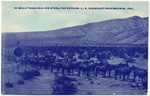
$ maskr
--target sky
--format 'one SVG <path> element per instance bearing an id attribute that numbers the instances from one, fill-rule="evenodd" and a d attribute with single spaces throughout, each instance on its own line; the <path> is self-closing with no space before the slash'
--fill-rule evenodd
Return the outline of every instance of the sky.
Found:
<path id="1" fill-rule="evenodd" d="M 148 2 L 146 1 L 124 1 L 126 2 L 120 1 L 93 1 L 46 1 L 31 1 L 33 2 L 25 1 L 20 2 L 18 1 L 3 1 L 2 4 L 2 32 L 32 32 L 45 31 L 58 29 L 62 28 L 75 26 L 80 25 L 82 25 L 93 22 L 98 22 L 112 19 L 125 18 L 137 15 L 137 16 L 144 17 L 148 17 L 149 15 L 148 11 L 149 13 Z M 85 8 L 92 7 L 123 7 L 127 8 L 129 7 L 135 9 L 133 10 L 75 10 L 59 9 L 61 10 L 55 9 L 14 9 L 14 7 L 78 7 L 82 8 L 87 7 Z"/>

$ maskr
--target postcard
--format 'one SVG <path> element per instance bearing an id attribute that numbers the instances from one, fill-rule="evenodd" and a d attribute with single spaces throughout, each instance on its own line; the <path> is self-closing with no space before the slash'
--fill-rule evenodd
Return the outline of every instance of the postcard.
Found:
<path id="1" fill-rule="evenodd" d="M 148 29 L 149 7 L 149 1 L 2 1 L 2 38 L 1 67 L 1 90 L 3 95 L 146 95 L 148 92 Z"/>

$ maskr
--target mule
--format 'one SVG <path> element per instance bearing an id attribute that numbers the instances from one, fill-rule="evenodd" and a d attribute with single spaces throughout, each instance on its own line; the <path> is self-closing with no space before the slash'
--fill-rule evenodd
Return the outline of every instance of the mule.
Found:
<path id="1" fill-rule="evenodd" d="M 138 77 L 140 82 L 141 79 L 142 81 L 142 83 L 147 82 L 148 76 L 148 71 L 144 69 L 139 69 L 141 68 L 134 67 L 134 76 L 133 80 L 135 83 L 135 78 Z"/>
<path id="2" fill-rule="evenodd" d="M 115 70 L 115 78 L 117 81 L 117 77 L 119 74 L 120 78 L 123 74 L 123 79 L 121 80 L 125 81 L 125 79 L 126 75 L 129 80 L 130 75 L 131 71 L 132 73 L 133 67 L 125 66 L 127 67 L 117 67 Z"/>
<path id="3" fill-rule="evenodd" d="M 98 74 L 97 76 L 98 72 L 102 72 L 102 76 L 105 77 L 106 77 L 106 71 L 107 73 L 106 66 L 104 65 L 102 66 L 97 66 L 95 70 L 95 75 L 97 78 Z"/>

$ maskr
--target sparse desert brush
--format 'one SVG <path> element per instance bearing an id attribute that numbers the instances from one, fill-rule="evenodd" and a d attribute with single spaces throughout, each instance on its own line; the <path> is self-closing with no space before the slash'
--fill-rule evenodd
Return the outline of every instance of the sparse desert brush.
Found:
<path id="1" fill-rule="evenodd" d="M 76 86 L 72 83 L 71 82 L 71 81 L 75 81 L 75 79 L 63 76 L 59 76 L 55 79 L 53 87 L 53 93 L 51 94 L 64 95 L 71 95 L 76 94 L 77 90 Z"/>
<path id="2" fill-rule="evenodd" d="M 19 73 L 22 77 L 25 81 L 26 80 L 34 78 L 36 76 L 40 76 L 42 74 L 38 71 L 36 70 L 26 71 L 26 70 L 21 73 Z"/>

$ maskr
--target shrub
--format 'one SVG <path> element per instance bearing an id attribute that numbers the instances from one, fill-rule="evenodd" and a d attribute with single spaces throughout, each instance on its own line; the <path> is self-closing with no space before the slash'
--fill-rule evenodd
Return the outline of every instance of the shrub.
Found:
<path id="1" fill-rule="evenodd" d="M 20 74 L 24 80 L 27 80 L 35 77 L 36 76 L 40 76 L 41 75 L 39 71 L 35 70 L 27 71 L 25 70 L 24 72 L 20 73 Z"/>
<path id="2" fill-rule="evenodd" d="M 6 87 L 14 87 L 13 83 L 8 82 L 8 83 L 5 84 Z"/>
<path id="3" fill-rule="evenodd" d="M 53 88 L 53 93 L 51 94 L 64 95 L 72 95 L 76 93 L 77 91 L 77 90 L 76 86 L 72 83 L 70 82 L 76 80 L 68 77 L 62 76 L 60 76 L 56 78 L 55 81 Z"/>

